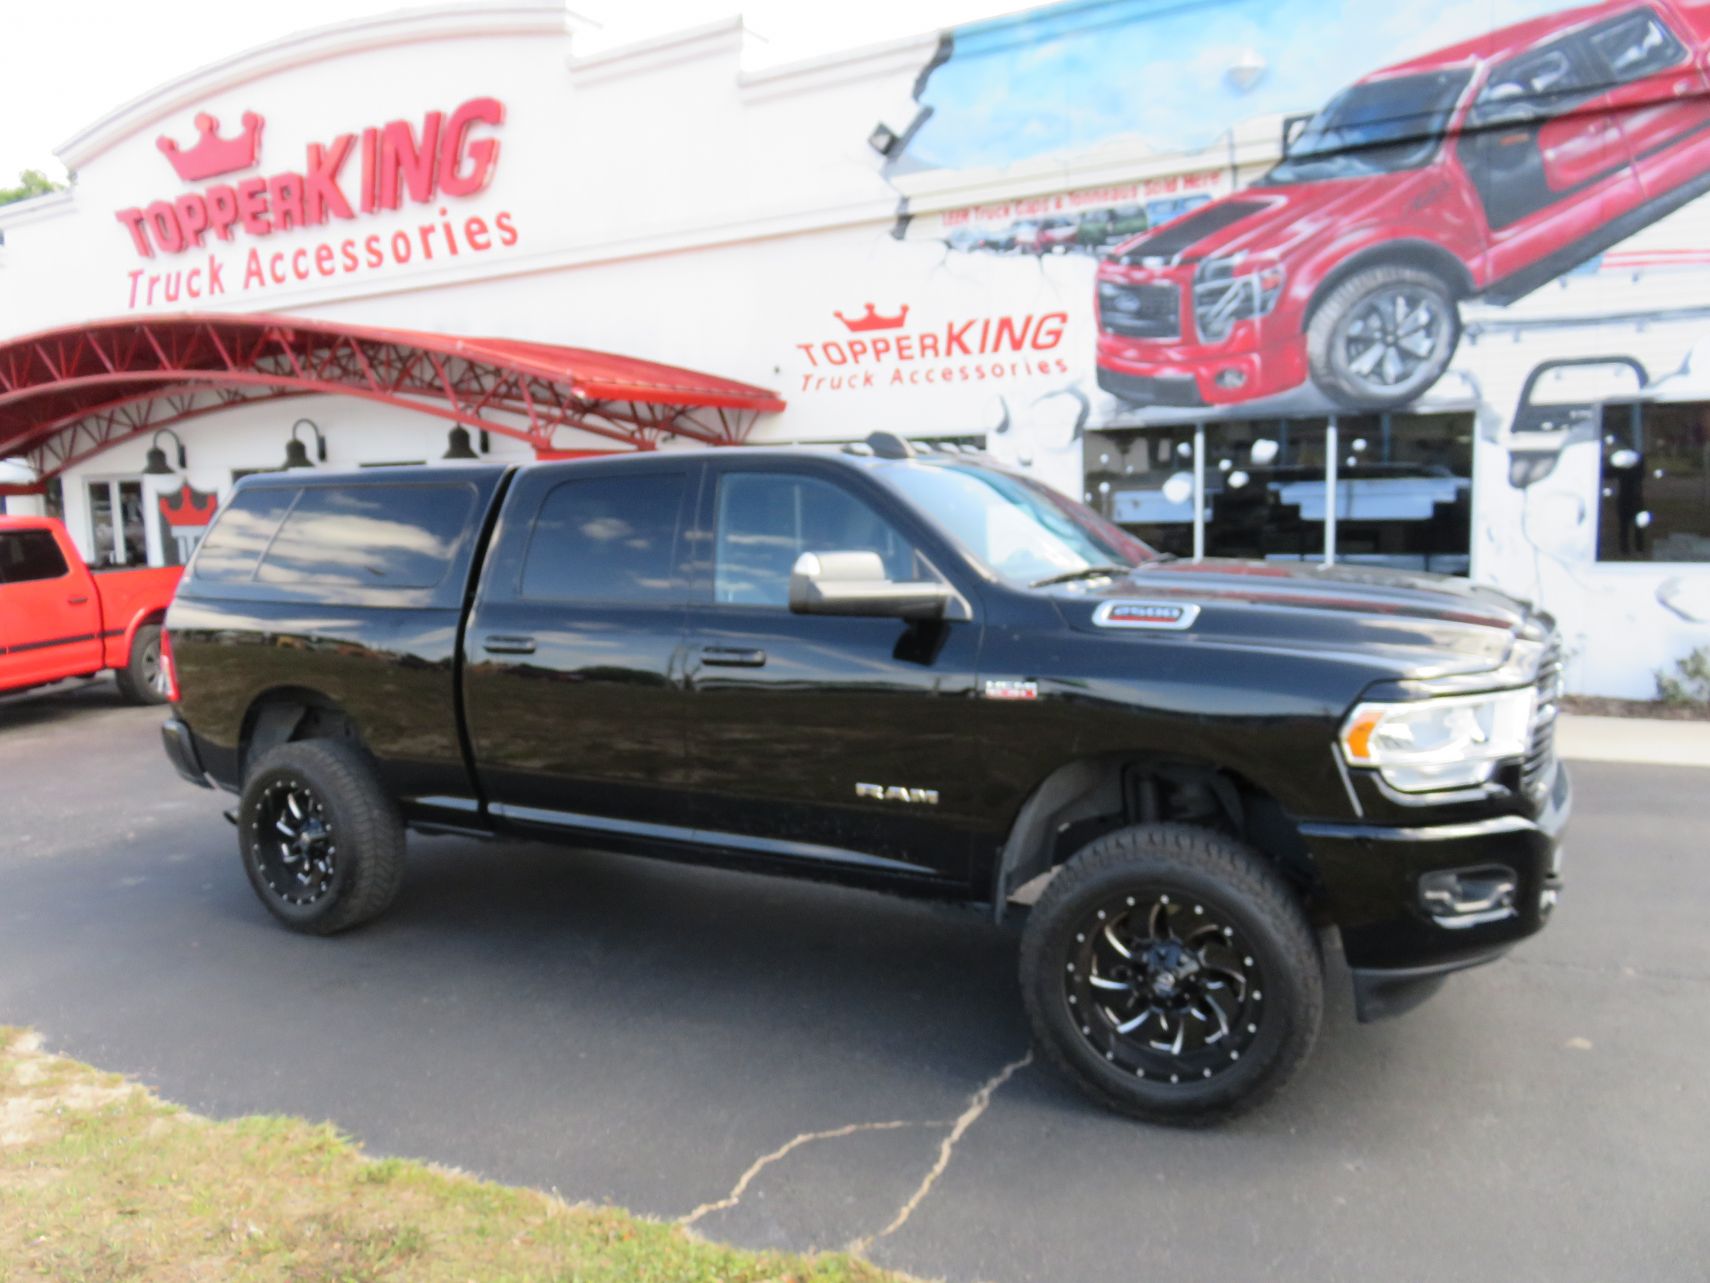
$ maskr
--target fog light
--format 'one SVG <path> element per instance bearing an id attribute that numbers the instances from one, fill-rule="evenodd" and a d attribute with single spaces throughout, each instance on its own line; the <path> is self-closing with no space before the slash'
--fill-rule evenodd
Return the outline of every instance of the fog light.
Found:
<path id="1" fill-rule="evenodd" d="M 1225 389 L 1238 389 L 1244 386 L 1247 381 L 1247 375 L 1244 370 L 1237 368 L 1227 368 L 1218 372 L 1214 379 L 1215 384 L 1219 387 Z"/>
<path id="2" fill-rule="evenodd" d="M 1422 875 L 1419 880 L 1419 899 L 1421 906 L 1440 926 L 1462 928 L 1501 920 L 1513 914 L 1518 881 L 1516 873 L 1506 866 L 1482 866 L 1471 868 L 1437 871 Z"/>

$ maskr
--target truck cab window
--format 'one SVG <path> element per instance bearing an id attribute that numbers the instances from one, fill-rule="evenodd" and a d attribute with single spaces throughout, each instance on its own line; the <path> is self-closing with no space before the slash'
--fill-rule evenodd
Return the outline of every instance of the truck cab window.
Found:
<path id="1" fill-rule="evenodd" d="M 522 569 L 520 589 L 524 599 L 665 604 L 678 597 L 675 567 L 675 538 L 685 479 L 682 473 L 576 479 L 559 484 L 546 495 L 536 518 Z"/>
<path id="2" fill-rule="evenodd" d="M 295 487 L 253 488 L 237 492 L 225 505 L 213 527 L 203 538 L 195 556 L 194 575 L 197 580 L 217 582 L 236 582 L 250 579 L 261 555 L 274 535 L 282 518 L 299 492 Z"/>
<path id="3" fill-rule="evenodd" d="M 714 599 L 721 604 L 756 605 L 787 608 L 789 576 L 797 558 L 804 552 L 869 551 L 879 554 L 890 579 L 903 581 L 934 577 L 924 561 L 892 526 L 861 501 L 838 486 L 809 477 L 784 473 L 738 473 L 722 475 L 718 483 Z"/>
<path id="4" fill-rule="evenodd" d="M 67 564 L 52 534 L 45 530 L 24 530 L 0 535 L 0 585 L 60 578 L 68 573 Z"/>

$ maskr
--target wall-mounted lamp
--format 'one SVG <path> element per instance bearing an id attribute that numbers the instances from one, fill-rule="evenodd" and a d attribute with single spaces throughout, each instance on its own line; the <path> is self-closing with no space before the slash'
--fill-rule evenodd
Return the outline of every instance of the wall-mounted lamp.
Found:
<path id="1" fill-rule="evenodd" d="M 296 421 L 292 426 L 290 438 L 287 442 L 284 469 L 305 468 L 313 466 L 309 458 L 306 445 L 298 436 L 299 429 L 306 426 L 314 434 L 317 451 L 317 457 L 320 462 L 325 462 L 327 457 L 325 438 L 318 426 L 308 419 L 304 418 Z"/>
<path id="2" fill-rule="evenodd" d="M 900 142 L 900 136 L 886 124 L 880 122 L 874 126 L 868 137 L 868 144 L 882 157 L 889 157 Z"/>
<path id="3" fill-rule="evenodd" d="M 169 428 L 164 428 L 157 431 L 151 440 L 151 445 L 147 453 L 142 475 L 153 476 L 172 475 L 175 470 L 169 465 L 165 451 L 159 444 L 161 436 L 170 436 L 176 444 L 177 470 L 182 471 L 186 466 L 186 454 L 184 446 L 176 432 Z"/>
<path id="4" fill-rule="evenodd" d="M 1268 62 L 1258 51 L 1248 48 L 1239 53 L 1223 73 L 1226 83 L 1238 93 L 1248 93 L 1264 78 L 1268 70 Z"/>
<path id="5" fill-rule="evenodd" d="M 448 449 L 442 457 L 445 460 L 476 460 L 478 456 L 472 447 L 470 432 L 464 427 L 458 424 L 450 429 L 448 435 Z"/>

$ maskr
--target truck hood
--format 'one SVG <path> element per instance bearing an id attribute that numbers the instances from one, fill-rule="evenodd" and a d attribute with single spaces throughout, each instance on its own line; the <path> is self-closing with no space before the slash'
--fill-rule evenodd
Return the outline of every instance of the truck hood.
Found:
<path id="1" fill-rule="evenodd" d="M 1124 267 L 1157 267 L 1246 253 L 1274 258 L 1284 256 L 1298 244 L 1325 240 L 1381 215 L 1398 202 L 1430 204 L 1433 189 L 1445 186 L 1432 167 L 1390 174 L 1272 186 L 1257 185 L 1211 203 L 1156 230 L 1121 244 L 1108 257 Z"/>
<path id="2" fill-rule="evenodd" d="M 1513 656 L 1517 640 L 1542 641 L 1551 622 L 1514 598 L 1463 579 L 1369 567 L 1211 559 L 1149 563 L 1124 576 L 1064 584 L 1050 590 L 1067 623 L 1075 629 L 1152 640 L 1165 637 L 1268 651 L 1338 656 L 1393 678 L 1429 678 L 1497 671 Z M 1143 617 L 1145 605 L 1158 603 L 1161 623 L 1124 628 L 1094 619 L 1105 602 L 1135 603 Z M 1193 607 L 1183 625 L 1179 607 Z"/>

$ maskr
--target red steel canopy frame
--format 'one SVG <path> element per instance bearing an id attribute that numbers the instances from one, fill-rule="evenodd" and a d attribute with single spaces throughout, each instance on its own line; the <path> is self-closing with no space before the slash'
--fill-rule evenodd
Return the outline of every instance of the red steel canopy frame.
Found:
<path id="1" fill-rule="evenodd" d="M 0 457 L 20 457 L 37 472 L 30 487 L 0 487 L 0 493 L 36 493 L 63 470 L 123 441 L 238 404 L 321 393 L 361 397 L 524 440 L 539 450 L 552 450 L 556 429 L 568 427 L 645 451 L 674 436 L 713 446 L 739 443 L 760 413 L 781 411 L 786 403 L 768 389 L 622 355 L 540 343 L 363 327 L 277 315 L 183 315 L 105 320 L 26 336 L 0 344 Z"/>

